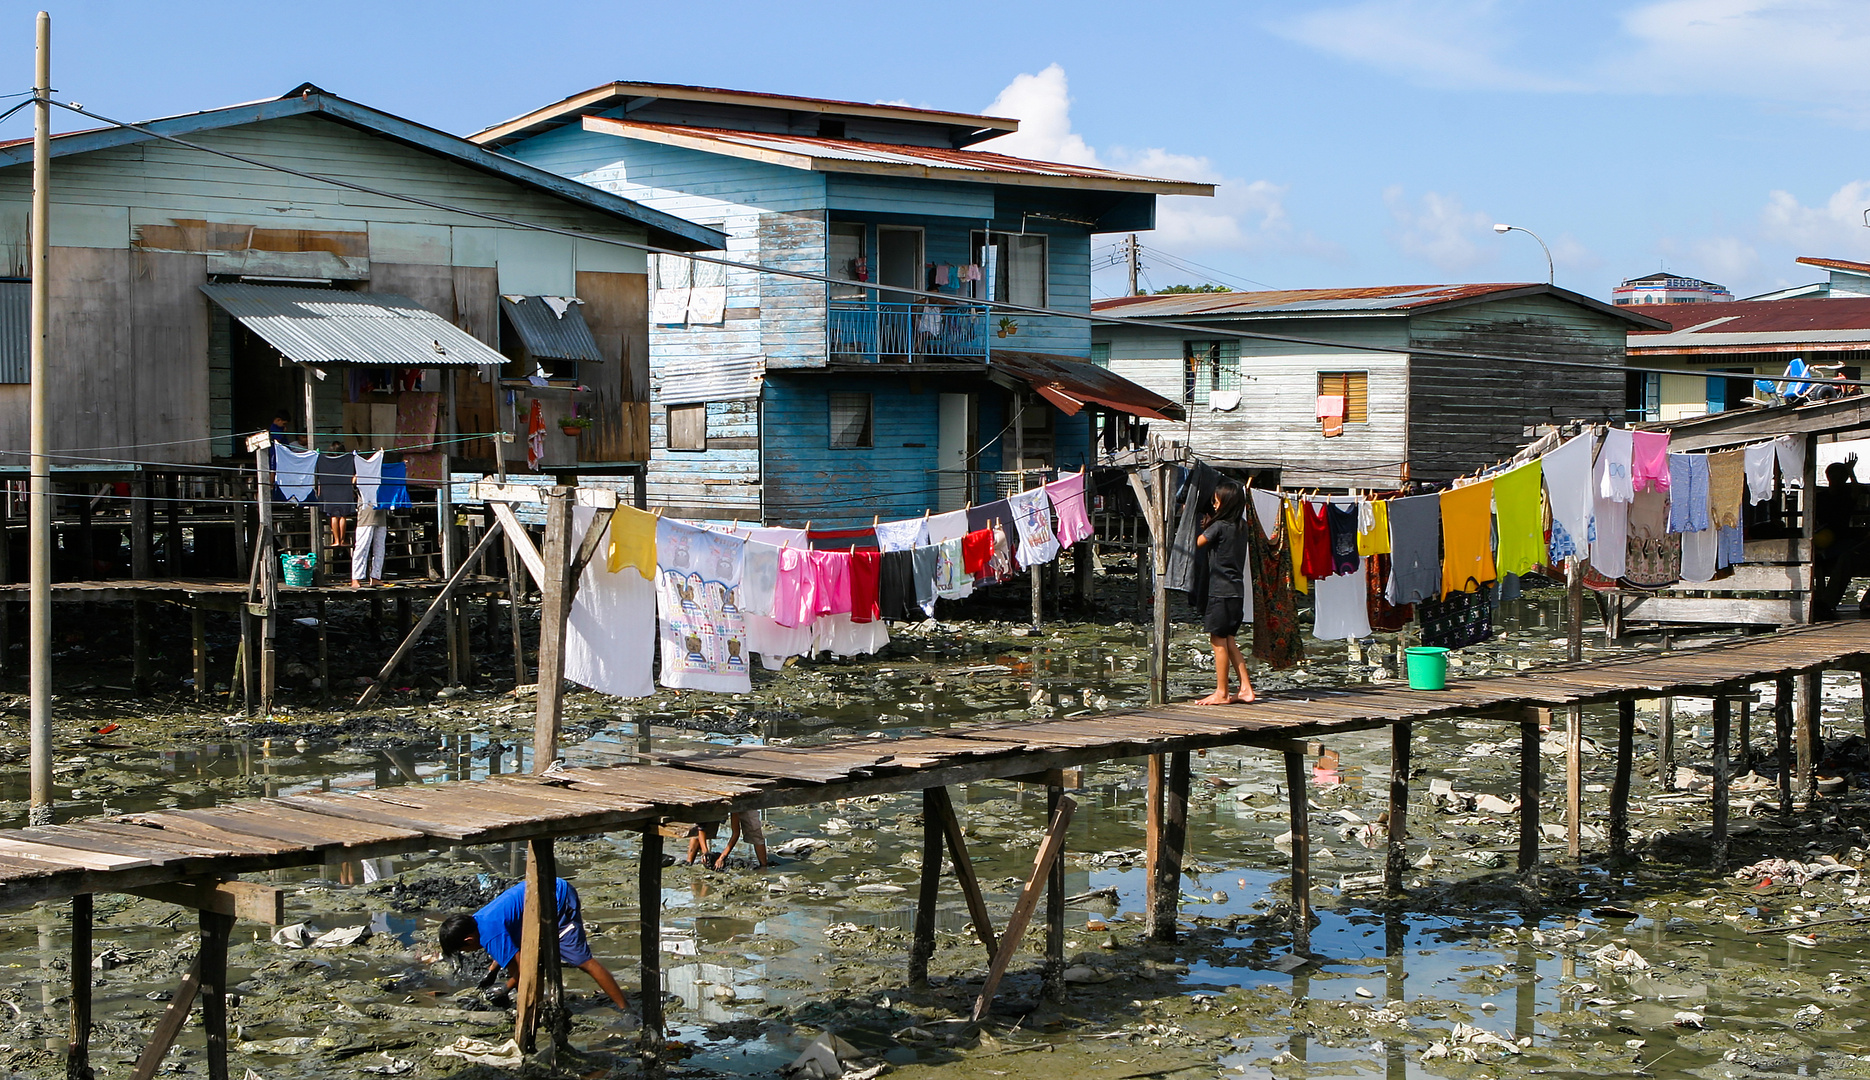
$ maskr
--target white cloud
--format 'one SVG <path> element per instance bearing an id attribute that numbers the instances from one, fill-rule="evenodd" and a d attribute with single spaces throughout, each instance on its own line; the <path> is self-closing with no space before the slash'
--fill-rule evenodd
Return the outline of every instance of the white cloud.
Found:
<path id="1" fill-rule="evenodd" d="M 1761 214 L 1761 239 L 1765 242 L 1784 244 L 1799 249 L 1800 254 L 1828 257 L 1864 256 L 1870 253 L 1870 229 L 1864 228 L 1866 207 L 1870 207 L 1870 181 L 1857 180 L 1846 183 L 1831 194 L 1821 206 L 1808 207 L 1787 190 L 1775 190 L 1770 193 Z"/>
<path id="2" fill-rule="evenodd" d="M 1038 73 L 1018 75 L 984 111 L 989 114 L 1020 119 L 1020 130 L 984 145 L 983 149 L 1042 160 L 1109 168 L 1143 175 L 1217 185 L 1215 196 L 1158 196 L 1156 228 L 1150 240 L 1172 254 L 1222 250 L 1248 252 L 1273 250 L 1308 253 L 1332 260 L 1343 257 L 1340 249 L 1292 226 L 1284 205 L 1288 187 L 1263 179 L 1250 181 L 1225 176 L 1208 158 L 1174 153 L 1162 148 L 1132 149 L 1117 146 L 1101 154 L 1072 129 L 1068 78 L 1056 62 Z"/>
<path id="3" fill-rule="evenodd" d="M 1425 260 L 1440 270 L 1453 273 L 1469 271 L 1495 257 L 1496 251 L 1481 248 L 1482 239 L 1492 237 L 1490 220 L 1483 212 L 1467 210 L 1459 196 L 1427 192 L 1412 203 L 1399 185 L 1384 191 L 1384 200 L 1396 225 L 1387 234 L 1394 245 L 1405 255 Z"/>
<path id="4" fill-rule="evenodd" d="M 1536 73 L 1502 57 L 1517 40 L 1492 0 L 1365 0 L 1347 5 L 1316 10 L 1274 26 L 1274 30 L 1291 39 L 1355 63 L 1361 63 L 1440 87 L 1552 91 L 1577 88 L 1572 82 Z"/>

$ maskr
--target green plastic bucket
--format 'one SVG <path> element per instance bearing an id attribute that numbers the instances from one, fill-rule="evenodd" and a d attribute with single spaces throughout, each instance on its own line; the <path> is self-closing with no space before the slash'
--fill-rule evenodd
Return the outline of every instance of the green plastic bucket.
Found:
<path id="1" fill-rule="evenodd" d="M 1406 665 L 1409 688 L 1417 690 L 1445 690 L 1448 663 L 1447 656 L 1449 649 L 1440 647 L 1409 647 L 1406 651 Z"/>
<path id="2" fill-rule="evenodd" d="M 284 584 L 290 587 L 310 587 L 314 581 L 315 553 L 297 554 L 281 553 L 280 558 Z"/>

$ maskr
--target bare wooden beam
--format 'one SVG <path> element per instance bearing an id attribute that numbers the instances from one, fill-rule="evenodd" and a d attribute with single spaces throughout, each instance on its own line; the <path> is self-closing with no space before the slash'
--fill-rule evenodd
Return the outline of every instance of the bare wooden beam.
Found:
<path id="1" fill-rule="evenodd" d="M 551 489 L 543 485 L 504 483 L 483 480 L 470 483 L 468 487 L 468 500 L 484 502 L 490 505 L 524 503 L 535 504 L 548 503 Z M 574 487 L 574 498 L 578 505 L 601 510 L 615 508 L 619 503 L 619 493 L 609 488 Z"/>
<path id="2" fill-rule="evenodd" d="M 928 984 L 928 966 L 935 950 L 936 910 L 939 898 L 943 838 L 940 817 L 935 804 L 934 788 L 923 792 L 923 843 L 918 896 L 909 966 L 909 981 L 912 986 L 925 988 Z"/>
<path id="3" fill-rule="evenodd" d="M 986 1016 L 1006 969 L 1017 949 L 1034 912 L 1054 862 L 1061 856 L 1067 832 L 1075 807 L 1075 801 L 1065 795 L 1059 801 L 1057 810 L 1043 838 L 1032 873 L 1026 883 L 1010 917 L 998 950 L 972 1012 L 973 1021 L 978 1022 Z"/>
<path id="4" fill-rule="evenodd" d="M 1289 752 L 1284 755 L 1284 762 L 1289 802 L 1291 843 L 1291 947 L 1294 954 L 1303 955 L 1310 954 L 1309 939 L 1312 911 L 1309 854 L 1309 812 L 1307 792 L 1307 767 L 1303 755 Z"/>
<path id="5" fill-rule="evenodd" d="M 1061 852 L 1053 861 L 1047 875 L 1046 898 L 1046 924 L 1045 960 L 1042 970 L 1042 985 L 1045 998 L 1061 1003 L 1065 997 L 1066 986 L 1063 976 L 1065 969 L 1065 918 L 1066 900 L 1065 861 Z M 1063 788 L 1055 786 L 1048 789 L 1048 820 L 1057 819 L 1061 802 L 1066 798 Z"/>
<path id="6" fill-rule="evenodd" d="M 962 888 L 976 935 L 985 948 L 990 962 L 996 953 L 998 946 L 990 915 L 971 862 L 963 833 L 946 787 L 924 789 L 930 796 L 945 836 L 957 879 Z"/>
<path id="7" fill-rule="evenodd" d="M 1296 753 L 1309 758 L 1321 757 L 1325 750 L 1322 742 L 1315 740 L 1303 740 L 1273 737 L 1261 737 L 1252 739 L 1239 744 L 1245 747 L 1282 753 Z"/>
<path id="8" fill-rule="evenodd" d="M 1629 810 L 1633 765 L 1635 713 L 1635 701 L 1626 699 L 1618 702 L 1618 731 L 1615 766 L 1610 795 L 1609 841 L 1612 857 L 1621 858 L 1627 853 L 1629 838 Z"/>
<path id="9" fill-rule="evenodd" d="M 1385 888 L 1390 895 L 1400 895 L 1404 890 L 1404 881 L 1407 874 L 1407 816 L 1411 762 L 1412 722 L 1404 720 L 1393 724 L 1391 730 L 1392 754 L 1387 833 L 1388 846 L 1385 864 Z"/>
<path id="10" fill-rule="evenodd" d="M 531 577 L 536 587 L 543 589 L 545 577 L 543 557 L 512 509 L 504 503 L 490 502 L 489 507 L 497 524 L 503 527 L 516 555 Z"/>
<path id="11" fill-rule="evenodd" d="M 488 530 L 466 560 L 458 567 L 413 628 L 409 632 L 373 681 L 356 702 L 358 707 L 368 707 L 380 695 L 390 676 L 404 660 L 436 616 L 448 603 L 503 530 L 497 525 Z"/>
<path id="12" fill-rule="evenodd" d="M 1523 874 L 1537 867 L 1539 857 L 1541 768 L 1540 756 L 1541 720 L 1550 715 L 1548 710 L 1526 709 L 1521 720 L 1520 777 L 1520 814 L 1518 868 Z"/>
<path id="13" fill-rule="evenodd" d="M 1190 761 L 1188 751 L 1176 751 L 1168 756 L 1168 770 L 1162 803 L 1162 812 L 1156 864 L 1152 870 L 1154 889 L 1152 906 L 1149 912 L 1147 936 L 1156 942 L 1172 942 L 1176 937 L 1181 887 L 1181 875 L 1187 828 L 1187 812 L 1190 781 Z"/>
<path id="14" fill-rule="evenodd" d="M 519 957 L 515 1038 L 523 1052 L 534 1052 L 541 1028 L 553 1044 L 564 1036 L 568 1018 L 563 1008 L 556 887 L 556 863 L 553 840 L 528 841 L 525 903 Z"/>
<path id="15" fill-rule="evenodd" d="M 131 1074 L 131 1080 L 152 1080 L 185 1024 L 200 990 L 202 958 L 199 954 L 181 981 L 151 1036 L 150 1041 L 139 1057 Z"/>
<path id="16" fill-rule="evenodd" d="M 663 841 L 654 821 L 642 829 L 639 872 L 640 982 L 639 1009 L 641 1016 L 645 1051 L 652 1055 L 659 1051 L 665 1035 L 661 969 L 660 926 L 662 895 Z"/>
<path id="17" fill-rule="evenodd" d="M 554 488 L 546 509 L 545 550 L 543 554 L 544 575 L 542 579 L 534 743 L 534 773 L 544 773 L 558 757 L 558 736 L 562 719 L 565 638 L 575 580 L 569 573 L 571 533 L 573 522 L 571 488 Z"/>
<path id="18" fill-rule="evenodd" d="M 130 894 L 183 907 L 214 912 L 228 917 L 272 925 L 283 925 L 285 891 L 273 886 L 255 882 L 228 880 L 224 881 L 185 881 L 145 886 L 123 890 Z"/>
<path id="19" fill-rule="evenodd" d="M 89 1063 L 89 1043 L 92 1027 L 92 963 L 94 896 L 87 893 L 72 896 L 72 922 L 69 979 L 69 1029 L 66 1063 L 67 1080 L 92 1080 L 94 1074 Z"/>
<path id="20" fill-rule="evenodd" d="M 206 1041 L 207 1072 L 209 1080 L 228 1080 L 227 1049 L 227 951 L 234 918 L 203 909 L 199 912 L 200 948 L 201 1017 Z"/>
<path id="21" fill-rule="evenodd" d="M 1794 678 L 1789 675 L 1777 678 L 1774 714 L 1776 749 L 1776 759 L 1781 813 L 1790 814 L 1793 804 L 1792 782 L 1793 764 L 1791 747 L 1792 707 Z"/>
<path id="22" fill-rule="evenodd" d="M 1729 857 L 1729 808 L 1728 746 L 1730 731 L 1731 700 L 1724 696 L 1715 698 L 1713 712 L 1712 844 L 1714 869 L 1723 873 L 1727 870 Z"/>

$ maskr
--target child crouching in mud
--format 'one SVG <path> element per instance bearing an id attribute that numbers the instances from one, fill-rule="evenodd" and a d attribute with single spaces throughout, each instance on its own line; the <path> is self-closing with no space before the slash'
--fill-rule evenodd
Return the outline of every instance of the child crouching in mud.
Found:
<path id="1" fill-rule="evenodd" d="M 1247 498 L 1244 487 L 1237 481 L 1226 477 L 1217 484 L 1212 512 L 1195 543 L 1207 551 L 1209 572 L 1207 606 L 1204 615 L 1204 626 L 1210 636 L 1216 670 L 1216 691 L 1194 704 L 1215 705 L 1251 702 L 1256 697 L 1249 678 L 1247 663 L 1237 644 L 1237 635 L 1244 618 L 1247 542 L 1244 512 Z M 1229 693 L 1229 671 L 1238 671 L 1239 693 Z"/>

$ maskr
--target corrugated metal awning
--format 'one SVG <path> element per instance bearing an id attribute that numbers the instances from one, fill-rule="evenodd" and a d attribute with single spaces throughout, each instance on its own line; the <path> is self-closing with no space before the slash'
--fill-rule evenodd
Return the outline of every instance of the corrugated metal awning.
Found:
<path id="1" fill-rule="evenodd" d="M 582 313 L 583 302 L 575 297 L 502 295 L 501 308 L 527 349 L 535 358 L 587 362 L 603 362 L 604 358 Z"/>
<path id="2" fill-rule="evenodd" d="M 761 394 L 764 370 L 763 356 L 757 355 L 721 358 L 711 357 L 686 358 L 658 363 L 654 374 L 660 401 L 665 404 L 689 404 L 705 402 L 758 399 Z"/>
<path id="3" fill-rule="evenodd" d="M 991 355 L 991 367 L 1027 384 L 1037 393 L 1069 416 L 1076 416 L 1088 403 L 1147 419 L 1180 421 L 1186 417 L 1182 406 L 1087 360 L 1054 354 L 1009 350 L 995 350 Z"/>
<path id="4" fill-rule="evenodd" d="M 500 365 L 507 358 L 410 298 L 395 294 L 247 284 L 208 284 L 200 287 L 217 304 L 292 361 L 308 365 L 337 364 L 404 367 Z"/>

